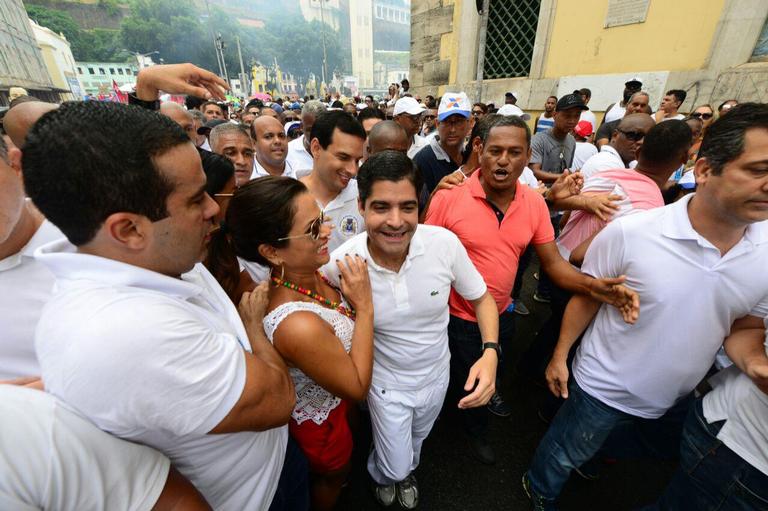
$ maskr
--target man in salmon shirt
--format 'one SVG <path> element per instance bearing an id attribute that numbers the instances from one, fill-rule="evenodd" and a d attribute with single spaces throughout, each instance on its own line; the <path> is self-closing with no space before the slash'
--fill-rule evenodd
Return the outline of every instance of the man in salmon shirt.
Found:
<path id="1" fill-rule="evenodd" d="M 616 305 L 628 321 L 635 321 L 639 307 L 636 293 L 622 286 L 623 278 L 594 279 L 581 273 L 560 256 L 554 240 L 554 234 L 545 200 L 540 194 L 518 184 L 518 179 L 529 160 L 531 134 L 527 124 L 517 116 L 501 117 L 488 131 L 479 147 L 481 169 L 460 185 L 436 192 L 426 213 L 425 223 L 447 228 L 456 234 L 466 249 L 471 260 L 484 279 L 497 304 L 499 315 L 499 337 L 502 353 L 499 369 L 503 367 L 504 344 L 509 342 L 513 333 L 513 314 L 508 311 L 519 258 L 529 243 L 533 244 L 543 268 L 557 285 L 576 293 L 588 294 L 600 301 Z M 448 331 L 451 356 L 451 385 L 460 387 L 466 381 L 470 368 L 482 353 L 482 340 L 472 305 L 452 291 L 449 302 L 450 316 Z M 488 411 L 485 407 L 460 411 L 473 451 L 482 463 L 493 464 L 496 456 L 485 438 L 488 421 Z"/>

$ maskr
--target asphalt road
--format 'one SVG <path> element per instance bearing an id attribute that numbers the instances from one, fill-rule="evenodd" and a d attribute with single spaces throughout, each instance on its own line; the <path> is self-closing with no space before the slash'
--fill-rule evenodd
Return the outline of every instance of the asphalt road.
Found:
<path id="1" fill-rule="evenodd" d="M 420 509 L 446 511 L 503 510 L 528 510 L 530 505 L 521 487 L 520 480 L 547 425 L 536 414 L 544 400 L 545 390 L 514 372 L 515 362 L 533 339 L 536 331 L 549 315 L 549 306 L 536 303 L 531 297 L 536 284 L 532 276 L 537 267 L 534 260 L 526 275 L 522 300 L 532 312 L 527 318 L 517 315 L 512 368 L 505 377 L 501 392 L 514 411 L 510 418 L 492 417 L 488 440 L 495 449 L 497 460 L 494 466 L 486 466 L 473 458 L 455 411 L 455 403 L 446 401 L 441 415 L 424 444 L 420 466 L 415 470 L 420 492 Z M 668 463 L 636 461 L 626 461 L 607 466 L 597 481 L 586 482 L 574 475 L 561 494 L 560 506 L 561 510 L 631 510 L 650 503 L 663 491 L 675 466 Z M 337 510 L 383 510 L 374 500 L 365 464 L 370 444 L 370 426 L 367 415 L 363 413 L 359 425 L 349 483 L 342 493 Z M 400 509 L 396 503 L 391 509 Z"/>

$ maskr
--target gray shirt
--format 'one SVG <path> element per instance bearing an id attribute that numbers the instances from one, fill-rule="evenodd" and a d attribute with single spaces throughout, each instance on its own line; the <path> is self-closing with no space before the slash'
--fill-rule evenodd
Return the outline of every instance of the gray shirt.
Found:
<path id="1" fill-rule="evenodd" d="M 546 131 L 537 133 L 533 136 L 531 144 L 531 152 L 530 164 L 541 164 L 541 170 L 548 172 L 560 174 L 566 169 L 571 167 L 573 160 L 576 143 L 574 138 L 569 132 L 563 140 L 556 139 L 552 134 L 552 128 Z"/>

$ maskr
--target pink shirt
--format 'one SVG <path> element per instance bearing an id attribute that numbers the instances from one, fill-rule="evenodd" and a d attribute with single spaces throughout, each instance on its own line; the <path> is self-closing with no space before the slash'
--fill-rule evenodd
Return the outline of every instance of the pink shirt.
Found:
<path id="1" fill-rule="evenodd" d="M 610 220 L 633 214 L 637 212 L 664 206 L 662 194 L 657 184 L 646 176 L 634 170 L 622 168 L 611 170 L 602 171 L 587 179 L 582 190 L 582 194 L 594 194 L 611 193 L 623 196 L 623 199 L 617 202 L 619 207 Z M 566 225 L 558 239 L 558 248 L 565 259 L 570 258 L 570 253 L 584 241 L 603 228 L 607 224 L 588 211 L 574 210 L 571 215 Z"/>
<path id="2" fill-rule="evenodd" d="M 426 215 L 425 223 L 443 227 L 455 233 L 465 248 L 471 260 L 484 279 L 489 291 L 496 301 L 500 313 L 510 305 L 519 258 L 529 244 L 541 244 L 553 241 L 554 233 L 545 201 L 539 194 L 516 182 L 516 195 L 503 215 L 490 205 L 479 179 L 480 171 L 476 171 L 465 183 L 448 190 L 441 190 L 434 195 Z M 452 290 L 449 301 L 450 313 L 465 320 L 477 321 L 472 304 Z"/>

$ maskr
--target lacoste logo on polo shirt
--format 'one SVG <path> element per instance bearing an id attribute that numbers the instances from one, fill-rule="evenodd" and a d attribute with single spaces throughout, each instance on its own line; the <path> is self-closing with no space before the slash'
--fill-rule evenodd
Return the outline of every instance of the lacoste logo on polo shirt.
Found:
<path id="1" fill-rule="evenodd" d="M 435 290 L 430 293 L 430 296 L 435 296 L 439 294 L 439 292 Z"/>

